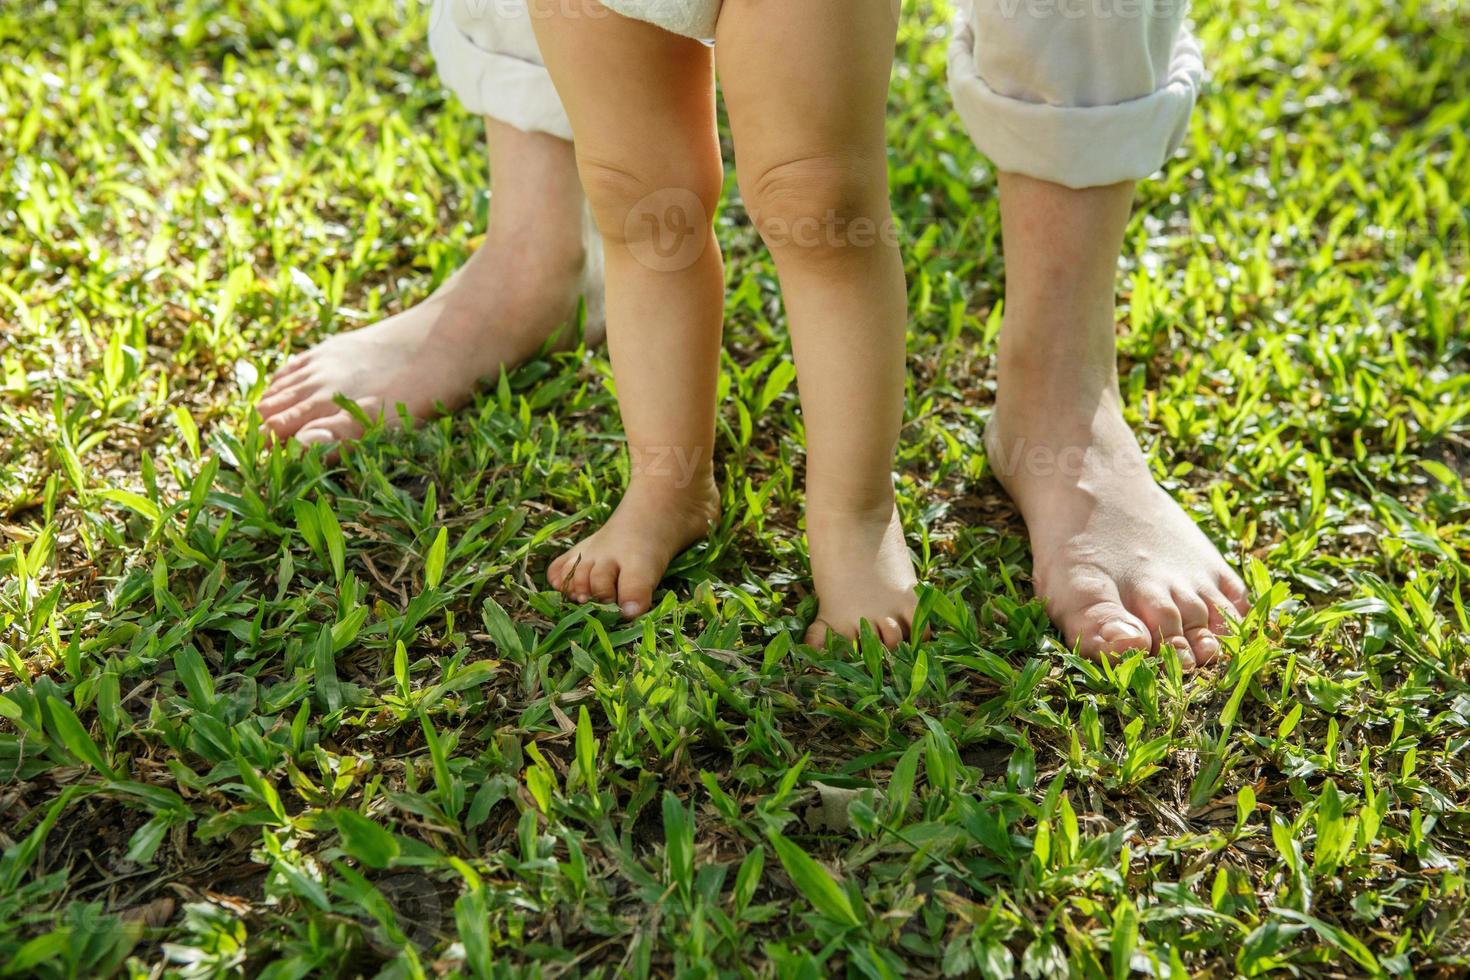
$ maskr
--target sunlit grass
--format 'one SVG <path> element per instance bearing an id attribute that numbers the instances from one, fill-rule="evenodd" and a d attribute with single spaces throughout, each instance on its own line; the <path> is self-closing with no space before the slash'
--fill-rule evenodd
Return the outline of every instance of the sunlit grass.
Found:
<path id="1" fill-rule="evenodd" d="M 1184 152 L 1142 190 L 1120 277 L 1124 396 L 1160 476 L 1244 573 L 1257 598 L 1221 667 L 1185 677 L 1141 657 L 1103 667 L 1067 655 L 1031 595 L 1024 531 L 987 471 L 979 434 L 989 412 L 1002 271 L 992 175 L 956 123 L 943 88 L 944 10 L 910 11 L 890 107 L 893 185 L 911 283 L 913 380 L 901 459 L 901 501 L 924 576 L 931 641 L 887 655 L 873 642 L 819 652 L 797 644 L 812 604 L 800 527 L 801 428 L 775 277 L 736 199 L 720 217 L 731 265 L 722 424 L 725 523 L 679 563 L 654 613 L 634 625 L 544 592 L 543 568 L 581 524 L 607 514 L 625 477 L 604 355 L 582 350 L 529 364 L 454 417 L 371 438 L 339 464 L 268 445 L 249 407 L 287 351 L 418 301 L 466 257 L 487 213 L 481 127 L 437 87 L 418 4 L 181 0 L 8 6 L 0 14 L 0 882 L 0 970 L 22 975 L 177 974 L 271 976 L 561 973 L 1028 975 L 1458 973 L 1468 967 L 1469 690 L 1470 410 L 1466 269 L 1470 251 L 1470 47 L 1440 3 L 1208 1 L 1195 10 L 1213 74 Z"/>

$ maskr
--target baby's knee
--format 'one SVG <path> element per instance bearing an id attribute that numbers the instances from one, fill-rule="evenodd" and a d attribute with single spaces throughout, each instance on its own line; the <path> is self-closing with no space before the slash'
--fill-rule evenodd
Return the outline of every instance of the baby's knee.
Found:
<path id="1" fill-rule="evenodd" d="M 593 157 L 578 157 L 579 174 L 594 219 L 605 240 L 611 244 L 631 245 L 660 239 L 671 231 L 684 232 L 708 229 L 719 199 L 723 174 L 718 162 L 692 161 L 682 166 L 671 166 L 667 159 L 660 160 L 655 168 L 638 161 L 617 161 Z"/>
<path id="2" fill-rule="evenodd" d="M 757 167 L 751 177 L 741 177 L 742 196 L 753 221 L 771 252 L 799 251 L 814 257 L 891 243 L 895 234 L 888 198 L 886 161 L 853 154 L 832 154 L 805 157 Z"/>

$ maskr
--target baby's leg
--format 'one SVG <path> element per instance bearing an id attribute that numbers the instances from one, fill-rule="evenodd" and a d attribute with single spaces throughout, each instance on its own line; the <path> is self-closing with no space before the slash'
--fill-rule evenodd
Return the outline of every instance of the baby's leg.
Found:
<path id="1" fill-rule="evenodd" d="M 782 283 L 798 368 L 807 442 L 807 534 L 820 611 L 808 639 L 820 643 L 829 628 L 852 638 L 865 618 L 891 647 L 909 630 L 916 580 L 895 508 L 891 469 L 904 409 L 906 288 L 889 205 L 884 122 L 896 30 L 892 0 L 725 0 L 715 46 L 734 135 L 742 195 L 774 258 Z"/>
<path id="2" fill-rule="evenodd" d="M 723 307 L 723 273 L 711 221 L 723 180 L 714 113 L 713 70 L 709 50 L 699 43 L 611 13 L 594 0 L 559 0 L 532 7 L 542 54 L 571 119 L 582 183 L 605 243 L 608 344 L 631 460 L 631 478 L 625 495 L 606 525 L 552 563 L 548 573 L 551 584 L 576 600 L 616 601 L 626 616 L 637 616 L 651 607 L 652 594 L 673 556 L 706 534 L 718 515 L 718 495 L 713 478 L 714 417 Z"/>

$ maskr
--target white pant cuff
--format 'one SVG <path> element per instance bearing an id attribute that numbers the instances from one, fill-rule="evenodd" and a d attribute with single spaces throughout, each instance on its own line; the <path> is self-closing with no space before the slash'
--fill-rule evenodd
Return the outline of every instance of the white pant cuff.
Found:
<path id="1" fill-rule="evenodd" d="M 1121 103 L 1092 106 L 1059 106 L 1008 97 L 995 92 L 980 76 L 976 66 L 974 27 L 962 18 L 957 20 L 949 51 L 949 82 L 956 109 L 976 146 L 1000 169 L 1078 189 L 1143 179 L 1158 171 L 1184 140 L 1203 71 L 1203 59 L 1196 40 L 1184 31 L 1174 46 L 1167 74 L 1159 88 L 1150 94 Z"/>
<path id="2" fill-rule="evenodd" d="M 572 139 L 571 126 L 548 72 L 543 65 L 512 55 L 488 50 L 478 45 L 455 25 L 451 17 L 436 9 L 429 33 L 429 42 L 442 83 L 458 97 L 468 111 L 497 120 L 527 132 L 545 133 L 568 141 Z"/>

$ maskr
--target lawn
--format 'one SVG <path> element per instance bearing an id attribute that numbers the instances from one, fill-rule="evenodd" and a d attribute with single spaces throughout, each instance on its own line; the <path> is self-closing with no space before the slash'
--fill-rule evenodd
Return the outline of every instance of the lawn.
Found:
<path id="1" fill-rule="evenodd" d="M 544 566 L 580 529 L 609 513 L 626 475 L 605 354 L 586 349 L 531 362 L 451 418 L 371 436 L 340 462 L 267 442 L 250 406 L 287 353 L 420 300 L 473 249 L 488 207 L 480 126 L 437 86 L 418 2 L 304 0 L 49 1 L 0 10 L 0 974 L 27 976 L 771 976 L 1463 975 L 1470 967 L 1470 322 L 1470 20 L 1457 2 L 1202 0 L 1195 10 L 1212 75 L 1186 147 L 1142 192 L 1119 280 L 1124 396 L 1158 473 L 1252 585 L 1255 601 L 1220 665 L 1187 676 L 1144 656 L 1094 665 L 1067 652 L 1031 593 L 1025 530 L 989 473 L 979 435 L 990 408 L 1002 281 L 993 175 L 959 128 L 943 88 L 944 5 L 908 9 L 890 107 L 893 190 L 910 278 L 912 377 L 899 487 L 932 638 L 888 655 L 873 641 L 814 650 L 798 642 L 813 607 L 800 522 L 800 418 L 776 280 L 733 187 L 719 221 L 730 259 L 721 443 L 726 518 L 714 536 L 678 561 L 654 612 L 632 625 L 545 591 Z"/>

